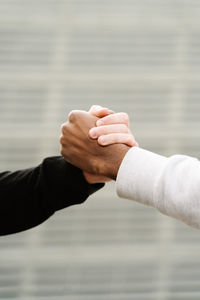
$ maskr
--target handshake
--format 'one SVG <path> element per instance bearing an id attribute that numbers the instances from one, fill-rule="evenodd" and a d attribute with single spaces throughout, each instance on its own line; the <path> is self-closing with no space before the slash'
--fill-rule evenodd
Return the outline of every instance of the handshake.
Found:
<path id="1" fill-rule="evenodd" d="M 174 155 L 168 158 L 138 147 L 137 143 L 129 128 L 129 116 L 125 113 L 116 113 L 100 106 L 92 106 L 89 111 L 72 111 L 67 122 L 62 125 L 62 134 L 60 138 L 62 156 L 45 158 L 41 164 L 35 167 L 13 172 L 7 171 L 0 173 L 0 188 L 1 204 L 0 235 L 15 233 L 28 229 L 40 224 L 50 217 L 54 212 L 72 205 L 84 202 L 88 196 L 102 187 L 105 182 L 116 179 L 116 190 L 119 197 L 133 200 L 146 205 L 153 207 L 162 213 L 182 221 L 192 227 L 200 229 L 200 163 L 198 159 L 182 155 Z"/>
<path id="2" fill-rule="evenodd" d="M 96 105 L 95 105 L 90 108 L 89 112 L 83 111 L 72 111 L 69 115 L 69 120 L 62 125 L 62 134 L 60 138 L 61 148 L 61 153 L 65 159 L 73 165 L 83 170 L 84 178 L 91 184 L 102 182 L 106 182 L 110 180 L 115 180 L 117 176 L 119 168 L 124 157 L 130 148 L 138 145 L 129 128 L 129 116 L 125 113 L 116 113 L 106 108 Z"/>
<path id="3" fill-rule="evenodd" d="M 73 205 L 82 203 L 93 193 L 103 187 L 104 183 L 119 176 L 118 171 L 124 157 L 128 150 L 137 144 L 129 129 L 129 122 L 127 114 L 123 113 L 114 113 L 108 109 L 98 106 L 92 106 L 89 112 L 79 111 L 72 111 L 69 116 L 69 121 L 62 126 L 62 135 L 60 139 L 61 145 L 61 152 L 63 156 L 47 157 L 37 166 L 12 172 L 8 171 L 0 172 L 0 190 L 1 202 L 0 235 L 5 235 L 22 231 L 32 228 L 40 224 L 46 220 L 57 211 Z"/>
<path id="4" fill-rule="evenodd" d="M 108 109 L 97 106 L 92 106 L 89 112 L 77 111 L 70 112 L 69 121 L 62 126 L 62 135 L 60 139 L 61 145 L 61 153 L 68 162 L 82 170 L 86 180 L 89 184 L 109 181 L 111 179 L 116 180 L 117 195 L 123 198 L 131 199 L 143 204 L 154 207 L 162 213 L 182 221 L 192 227 L 200 229 L 200 164 L 199 160 L 188 156 L 180 155 L 174 155 L 168 158 L 141 148 L 137 147 L 138 145 L 130 131 L 128 114 L 122 113 L 114 113 Z"/>
<path id="5" fill-rule="evenodd" d="M 98 106 L 92 106 L 89 111 L 72 111 L 67 122 L 62 125 L 62 134 L 60 138 L 62 156 L 45 158 L 41 164 L 35 167 L 13 172 L 7 171 L 0 173 L 0 190 L 1 202 L 0 235 L 15 233 L 31 228 L 40 224 L 50 217 L 54 212 L 72 205 L 82 203 L 94 192 L 101 188 L 105 182 L 116 179 L 116 190 L 119 197 L 133 200 L 146 205 L 153 207 L 162 213 L 182 221 L 192 227 L 200 229 L 200 163 L 198 159 L 182 155 L 174 155 L 170 157 L 162 156 L 139 147 L 129 128 L 129 116 L 125 113 L 115 113 L 109 109 Z"/>

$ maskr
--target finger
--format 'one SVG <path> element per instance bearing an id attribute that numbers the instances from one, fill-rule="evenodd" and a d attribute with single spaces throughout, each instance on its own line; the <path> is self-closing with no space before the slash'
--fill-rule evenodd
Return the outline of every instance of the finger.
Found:
<path id="1" fill-rule="evenodd" d="M 80 110 L 74 110 L 70 112 L 68 117 L 69 123 L 70 124 L 76 124 L 83 123 L 81 124 L 90 128 L 94 127 L 96 124 L 96 120 L 97 122 L 98 118 L 92 115 L 88 112 Z"/>
<path id="2" fill-rule="evenodd" d="M 124 124 L 114 124 L 112 125 L 108 125 L 104 126 L 94 127 L 89 131 L 89 136 L 94 139 L 95 139 L 103 135 L 106 135 L 114 133 L 126 133 L 126 134 L 130 133 L 130 131 L 128 127 Z"/>
<path id="3" fill-rule="evenodd" d="M 97 121 L 96 125 L 99 126 L 115 124 L 124 124 L 128 126 L 129 128 L 129 118 L 128 114 L 127 114 L 123 112 L 121 113 L 115 113 L 104 117 Z"/>
<path id="4" fill-rule="evenodd" d="M 92 113 L 97 111 L 103 108 L 102 106 L 98 105 L 92 105 L 89 110 L 89 113 Z"/>
<path id="5" fill-rule="evenodd" d="M 107 108 L 97 105 L 93 105 L 93 107 L 92 105 L 89 111 L 89 113 L 97 117 L 101 118 L 114 113 L 113 111 Z"/>
<path id="6" fill-rule="evenodd" d="M 88 112 L 81 110 L 72 110 L 68 115 L 68 119 L 70 123 L 72 123 L 80 116 L 78 115 L 82 115 Z"/>
<path id="7" fill-rule="evenodd" d="M 125 144 L 131 147 L 136 146 L 137 146 L 137 142 L 135 140 L 134 136 L 130 134 L 118 133 L 112 133 L 107 135 L 101 136 L 98 138 L 98 142 L 101 146 L 105 146 L 113 144 L 120 143 Z"/>

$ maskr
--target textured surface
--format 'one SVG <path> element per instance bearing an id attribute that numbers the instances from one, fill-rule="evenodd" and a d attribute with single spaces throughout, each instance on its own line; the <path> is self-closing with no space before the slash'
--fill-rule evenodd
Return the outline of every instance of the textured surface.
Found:
<path id="1" fill-rule="evenodd" d="M 200 21 L 200 3 L 196 0 L 66 0 L 0 0 L 0 170 L 13 170 L 39 164 L 43 157 L 59 154 L 60 124 L 66 120 L 68 112 L 72 109 L 87 109 L 93 104 L 105 105 L 117 111 L 125 111 L 130 114 L 131 126 L 141 146 L 164 155 L 182 153 L 199 157 L 200 141 L 199 121 L 200 105 Z M 56 214 L 44 224 L 35 229 L 15 235 L 0 238 L 0 299 L 30 300 L 34 299 L 71 300 L 189 300 L 200 299 L 200 232 L 176 221 L 163 216 L 151 209 L 130 201 L 116 198 L 114 182 L 102 191 L 94 195 L 83 205 L 70 208 Z"/>

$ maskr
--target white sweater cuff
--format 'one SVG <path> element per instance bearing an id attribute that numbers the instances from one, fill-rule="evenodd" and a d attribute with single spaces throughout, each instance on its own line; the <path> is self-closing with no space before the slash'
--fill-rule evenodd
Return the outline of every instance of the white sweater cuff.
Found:
<path id="1" fill-rule="evenodd" d="M 119 196 L 125 198 L 134 200 L 147 205 L 154 206 L 155 208 L 154 197 L 154 188 L 157 181 L 161 173 L 167 162 L 167 158 L 151 152 L 142 149 L 137 147 L 132 147 L 127 153 L 123 160 L 119 170 L 116 182 L 117 184 L 117 192 Z"/>

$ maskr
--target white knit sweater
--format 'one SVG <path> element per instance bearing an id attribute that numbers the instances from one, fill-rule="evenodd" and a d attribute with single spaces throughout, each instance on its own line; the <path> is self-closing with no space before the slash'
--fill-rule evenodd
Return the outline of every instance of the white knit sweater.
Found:
<path id="1" fill-rule="evenodd" d="M 176 155 L 168 158 L 142 149 L 137 147 L 133 147 L 127 153 L 120 167 L 117 178 L 117 192 L 120 197 L 131 199 L 147 205 L 152 206 L 157 209 L 162 213 L 180 220 L 186 223 L 190 226 L 200 229 L 200 161 L 191 157 L 180 155 Z"/>

